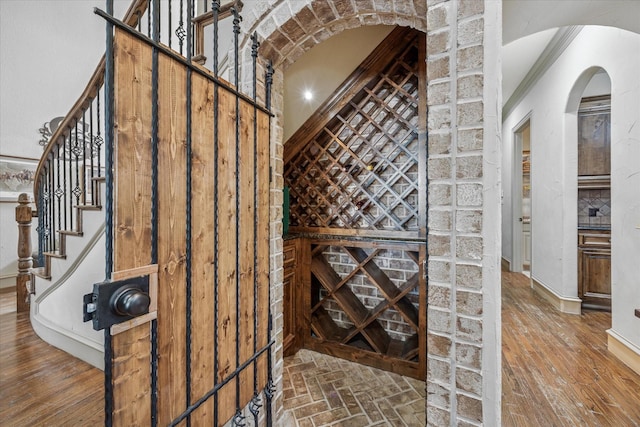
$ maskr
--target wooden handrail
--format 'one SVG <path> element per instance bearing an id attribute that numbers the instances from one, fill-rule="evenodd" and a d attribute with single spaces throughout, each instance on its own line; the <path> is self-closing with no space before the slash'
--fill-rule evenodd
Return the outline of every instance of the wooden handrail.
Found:
<path id="1" fill-rule="evenodd" d="M 46 160 L 58 146 L 58 141 L 64 141 L 64 133 L 73 126 L 73 120 L 80 119 L 84 110 L 96 96 L 97 92 L 104 82 L 105 60 L 105 56 L 103 55 L 87 86 L 80 97 L 73 106 L 69 112 L 60 123 L 58 127 L 50 139 L 46 147 L 36 170 L 34 185 L 34 199 L 37 205 L 39 198 L 39 188 L 40 180 L 38 179 L 44 172 Z"/>
<path id="2" fill-rule="evenodd" d="M 72 127 L 74 121 L 81 118 L 84 110 L 88 107 L 96 96 L 100 88 L 104 82 L 105 64 L 105 57 L 104 54 L 81 95 L 61 122 L 56 130 L 51 137 L 46 147 L 36 170 L 34 185 L 34 201 L 37 205 L 39 198 L 39 187 L 40 181 L 38 178 L 43 174 L 46 161 L 52 153 L 55 147 L 57 149 L 60 140 L 64 141 L 64 132 Z M 135 26 L 146 10 L 147 0 L 134 0 L 127 11 L 122 21 L 131 26 Z"/>

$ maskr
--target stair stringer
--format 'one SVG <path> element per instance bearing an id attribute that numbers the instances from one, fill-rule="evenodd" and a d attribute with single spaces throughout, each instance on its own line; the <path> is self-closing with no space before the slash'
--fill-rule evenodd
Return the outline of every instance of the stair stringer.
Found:
<path id="1" fill-rule="evenodd" d="M 102 332 L 93 330 L 91 322 L 83 322 L 83 295 L 92 292 L 94 283 L 98 283 L 104 279 L 104 273 L 103 268 L 105 256 L 104 233 L 104 222 L 97 229 L 81 253 L 73 260 L 53 260 L 56 264 L 62 261 L 66 261 L 70 264 L 64 273 L 44 290 L 32 297 L 30 315 L 32 326 L 37 335 L 46 342 L 69 353 L 74 356 L 101 369 L 104 369 L 104 337 Z"/>

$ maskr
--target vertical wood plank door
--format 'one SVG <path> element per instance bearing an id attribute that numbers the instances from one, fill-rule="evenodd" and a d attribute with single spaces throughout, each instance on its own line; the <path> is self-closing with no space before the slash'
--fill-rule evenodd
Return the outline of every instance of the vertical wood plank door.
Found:
<path id="1" fill-rule="evenodd" d="M 112 359 L 108 360 L 107 405 L 114 426 L 178 425 L 223 425 L 261 393 L 267 384 L 269 309 L 268 213 L 269 209 L 269 112 L 194 68 L 129 34 L 116 29 L 114 48 L 114 107 L 113 278 L 125 278 L 138 271 L 149 271 L 157 282 L 157 293 L 152 295 L 153 315 L 127 326 L 112 327 L 109 334 Z"/>

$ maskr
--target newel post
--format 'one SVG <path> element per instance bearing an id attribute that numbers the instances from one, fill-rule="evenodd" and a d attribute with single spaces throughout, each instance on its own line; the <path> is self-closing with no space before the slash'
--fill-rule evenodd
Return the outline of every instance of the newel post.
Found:
<path id="1" fill-rule="evenodd" d="M 29 297 L 31 286 L 31 276 L 30 269 L 33 263 L 32 254 L 31 229 L 33 213 L 30 204 L 31 202 L 29 194 L 21 193 L 18 199 L 19 206 L 15 208 L 15 217 L 18 224 L 18 243 L 17 247 L 18 261 L 18 273 L 16 281 L 17 312 L 29 311 Z"/>

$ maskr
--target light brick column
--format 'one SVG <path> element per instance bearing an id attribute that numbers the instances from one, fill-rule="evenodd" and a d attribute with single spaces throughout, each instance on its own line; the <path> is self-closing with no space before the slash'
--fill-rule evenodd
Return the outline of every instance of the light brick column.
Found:
<path id="1" fill-rule="evenodd" d="M 427 0 L 427 53 L 429 157 L 428 166 L 429 237 L 428 241 L 429 263 L 429 284 L 427 384 L 427 420 L 429 425 L 439 426 L 480 425 L 483 421 L 482 389 L 483 307 L 482 275 L 483 249 L 482 227 L 483 189 L 483 120 L 484 113 L 483 94 L 484 83 L 483 68 L 484 2 L 479 0 L 444 1 L 440 0 Z"/>

